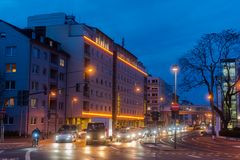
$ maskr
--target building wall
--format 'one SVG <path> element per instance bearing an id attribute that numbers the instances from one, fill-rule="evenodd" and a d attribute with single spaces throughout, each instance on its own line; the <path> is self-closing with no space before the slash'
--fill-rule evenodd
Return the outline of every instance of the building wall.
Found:
<path id="1" fill-rule="evenodd" d="M 50 15 L 46 16 L 40 15 L 41 16 L 31 17 L 29 23 L 29 27 L 40 26 L 46 26 L 46 35 L 60 42 L 65 51 L 71 54 L 71 59 L 70 57 L 68 72 L 81 71 L 78 73 L 69 74 L 68 82 L 69 86 L 73 86 L 77 83 L 87 83 L 89 90 L 89 96 L 84 96 L 84 85 L 81 86 L 81 92 L 76 92 L 73 88 L 68 90 L 68 98 L 67 117 L 70 119 L 74 118 L 74 124 L 81 124 L 84 119 L 95 117 L 98 118 L 110 118 L 112 111 L 112 92 L 113 58 L 112 54 L 114 45 L 113 40 L 96 28 L 87 26 L 87 25 L 78 23 L 73 20 L 65 19 L 64 23 L 60 20 L 54 20 L 55 24 L 49 24 L 49 20 L 53 18 L 56 15 Z M 119 114 L 131 115 L 134 116 L 141 115 L 143 118 L 143 99 L 144 79 L 144 75 L 135 69 L 124 63 L 118 61 L 117 64 L 118 81 L 119 90 L 118 95 L 121 108 L 119 108 Z M 128 51 L 122 50 L 127 52 L 122 54 L 129 55 L 126 60 L 142 70 L 144 70 L 139 64 L 137 58 L 128 53 Z M 86 68 L 87 63 L 92 65 L 95 70 L 94 75 L 88 75 L 87 80 L 84 72 Z M 136 94 L 134 89 L 138 84 L 142 90 L 142 93 Z M 76 96 L 79 100 L 79 102 L 73 104 L 71 99 Z M 85 46 L 89 45 L 87 53 Z M 131 84 L 127 82 L 131 80 Z M 123 80 L 120 78 L 123 77 Z"/>
<path id="2" fill-rule="evenodd" d="M 6 86 L 6 81 L 15 81 L 15 89 L 5 89 L 4 93 L 1 98 L 1 106 L 6 108 L 6 113 L 7 121 L 5 121 L 5 131 L 17 131 L 21 130 L 23 133 L 25 129 L 26 106 L 17 106 L 17 94 L 18 90 L 28 90 L 29 86 L 29 58 L 30 46 L 29 39 L 25 36 L 14 29 L 5 23 L 0 21 L 0 33 L 4 33 L 6 36 L 5 38 L 3 37 L 0 38 L 0 72 L 2 75 L 4 80 L 3 85 L 4 83 L 4 89 Z M 12 64 L 16 64 L 16 72 L 12 73 L 6 73 L 6 64 Z M 5 99 L 10 97 L 14 98 L 14 106 L 5 106 L 4 103 Z M 14 55 L 10 56 L 6 56 L 7 47 L 14 47 Z M 9 118 L 12 119 L 10 123 Z"/>

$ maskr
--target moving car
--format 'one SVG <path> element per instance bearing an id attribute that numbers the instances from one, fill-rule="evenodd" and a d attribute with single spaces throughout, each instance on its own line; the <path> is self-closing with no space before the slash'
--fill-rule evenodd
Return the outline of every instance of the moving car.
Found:
<path id="1" fill-rule="evenodd" d="M 75 142 L 78 136 L 78 132 L 76 126 L 72 125 L 63 125 L 58 131 L 55 137 L 55 141 L 56 143 L 61 142 Z"/>
<path id="2" fill-rule="evenodd" d="M 55 141 L 56 143 L 63 142 L 75 142 L 76 140 L 76 135 L 71 132 L 72 131 L 61 130 L 59 131 L 58 132 L 55 137 Z"/>
<path id="3" fill-rule="evenodd" d="M 96 123 L 88 123 L 86 136 L 86 140 L 87 144 L 96 143 L 94 142 L 101 143 L 105 144 L 106 142 L 107 137 L 106 134 L 106 129 L 104 123 L 98 122 L 94 122 Z"/>

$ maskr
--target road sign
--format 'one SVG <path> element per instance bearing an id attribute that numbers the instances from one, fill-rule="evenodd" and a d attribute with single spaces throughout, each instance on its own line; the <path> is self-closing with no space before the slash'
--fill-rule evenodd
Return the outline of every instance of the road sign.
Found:
<path id="1" fill-rule="evenodd" d="M 173 103 L 171 107 L 171 110 L 174 111 L 179 111 L 180 107 L 179 108 L 179 104 L 175 103 Z"/>

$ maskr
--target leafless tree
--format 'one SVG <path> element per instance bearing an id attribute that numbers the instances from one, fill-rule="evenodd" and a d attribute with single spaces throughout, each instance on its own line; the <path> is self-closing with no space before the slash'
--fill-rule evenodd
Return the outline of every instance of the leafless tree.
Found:
<path id="1" fill-rule="evenodd" d="M 221 60 L 223 59 L 237 57 L 237 51 L 240 47 L 240 35 L 237 31 L 231 30 L 225 30 L 219 33 L 212 33 L 203 35 L 194 47 L 179 59 L 179 64 L 181 68 L 181 73 L 182 77 L 181 84 L 183 90 L 187 91 L 193 88 L 200 86 L 205 86 L 209 95 L 210 99 L 209 100 L 212 111 L 212 115 L 214 115 L 214 111 L 216 111 L 220 117 L 222 121 L 225 121 L 223 109 L 217 107 L 217 106 L 214 102 L 216 82 L 216 76 L 218 76 L 220 71 Z M 212 116 L 212 124 L 214 124 L 214 116 Z M 211 132 L 214 133 L 214 127 Z"/>

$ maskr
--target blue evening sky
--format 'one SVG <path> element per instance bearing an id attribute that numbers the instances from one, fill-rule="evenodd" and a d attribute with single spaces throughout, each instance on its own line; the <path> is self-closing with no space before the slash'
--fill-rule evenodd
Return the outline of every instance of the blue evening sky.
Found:
<path id="1" fill-rule="evenodd" d="M 38 0 L 0 0 L 0 19 L 1 19 L 20 27 L 25 27 L 27 23 L 27 17 L 32 15 L 56 12 L 64 12 L 68 14 L 72 14 L 76 16 L 77 21 L 85 23 L 97 27 L 115 40 L 116 42 L 121 43 L 121 38 L 125 37 L 125 47 L 138 57 L 144 64 L 147 68 L 148 72 L 155 76 L 160 76 L 169 83 L 173 85 L 173 76 L 170 71 L 170 65 L 176 63 L 178 58 L 188 50 L 192 48 L 195 43 L 203 33 L 218 32 L 226 28 L 240 29 L 240 1 L 236 0 Z M 205 97 L 206 90 L 202 89 L 196 89 L 189 93 L 177 93 L 183 98 L 190 100 L 195 103 L 202 104 L 206 103 Z"/>

